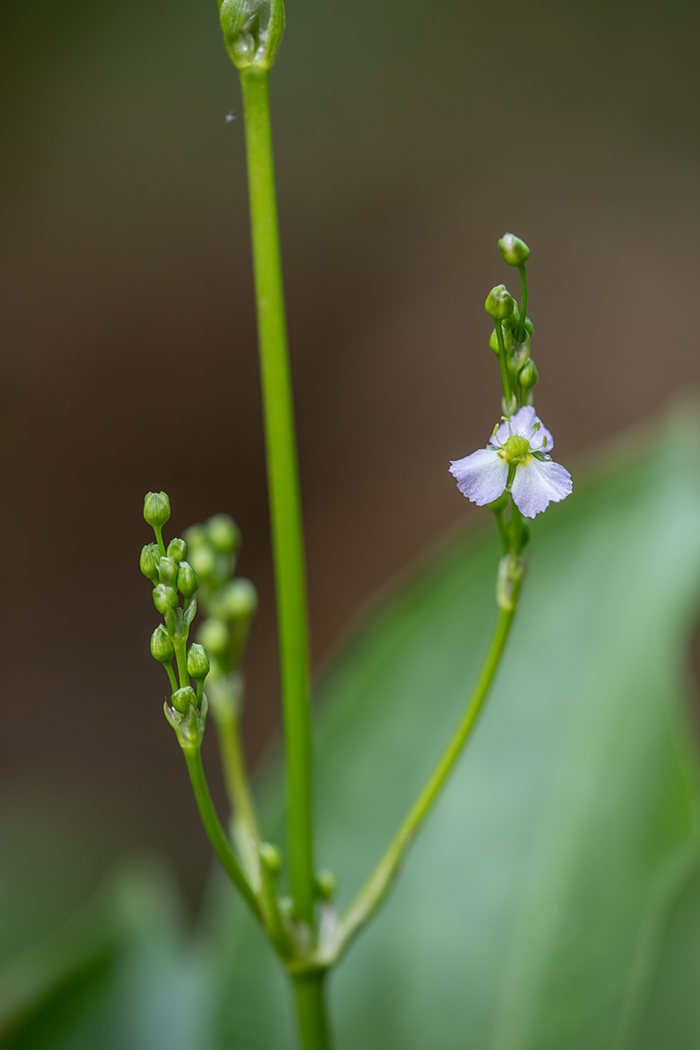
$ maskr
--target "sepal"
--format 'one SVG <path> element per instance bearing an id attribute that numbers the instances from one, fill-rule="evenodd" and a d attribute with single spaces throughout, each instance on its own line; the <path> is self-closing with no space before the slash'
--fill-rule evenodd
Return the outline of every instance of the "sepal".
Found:
<path id="1" fill-rule="evenodd" d="M 223 0 L 220 6 L 220 19 L 225 45 L 232 62 L 240 71 L 253 70 L 265 71 L 270 69 L 285 28 L 285 14 L 283 0 Z"/>

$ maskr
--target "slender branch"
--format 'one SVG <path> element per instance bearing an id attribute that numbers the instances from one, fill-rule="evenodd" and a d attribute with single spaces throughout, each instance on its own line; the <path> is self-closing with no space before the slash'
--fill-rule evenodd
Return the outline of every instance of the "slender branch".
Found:
<path id="1" fill-rule="evenodd" d="M 321 970 L 292 977 L 303 1050 L 330 1050 L 330 1040 L 325 1006 L 324 987 L 325 973 Z"/>
<path id="2" fill-rule="evenodd" d="M 511 626 L 515 609 L 501 609 L 492 641 L 476 686 L 462 717 L 442 756 L 386 852 L 343 918 L 338 942 L 337 955 L 344 951 L 351 940 L 375 913 L 390 889 L 408 847 L 427 815 L 444 785 L 475 725 L 498 667 Z"/>
<path id="3" fill-rule="evenodd" d="M 289 816 L 290 877 L 295 913 L 313 927 L 314 900 L 311 779 L 311 739 L 309 701 L 306 592 L 303 541 L 297 459 L 276 206 L 269 107 L 269 71 L 252 67 L 241 70 L 247 151 L 250 206 L 270 500 L 279 629 L 281 683 L 286 741 Z"/>
<path id="4" fill-rule="evenodd" d="M 499 361 L 503 390 L 507 406 L 511 400 L 511 392 L 510 381 L 506 357 L 506 350 L 504 342 L 501 321 L 495 318 L 494 322 L 499 349 Z"/>
<path id="5" fill-rule="evenodd" d="M 212 846 L 227 873 L 256 917 L 261 918 L 257 899 L 236 857 L 224 832 L 213 804 L 203 767 L 199 747 L 182 747 L 201 819 Z"/>

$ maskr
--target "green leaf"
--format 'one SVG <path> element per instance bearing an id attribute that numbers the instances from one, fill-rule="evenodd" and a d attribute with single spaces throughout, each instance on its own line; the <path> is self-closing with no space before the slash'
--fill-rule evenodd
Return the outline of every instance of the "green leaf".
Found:
<path id="1" fill-rule="evenodd" d="M 601 457 L 597 472 L 582 482 L 577 471 L 574 495 L 533 523 L 532 562 L 509 647 L 475 737 L 408 858 L 402 878 L 373 926 L 361 936 L 330 982 L 330 996 L 338 1050 L 465 1050 L 621 1050 L 634 1045 L 668 910 L 696 850 L 698 831 L 694 762 L 685 715 L 685 656 L 700 578 L 700 480 L 697 419 L 685 412 L 654 434 L 638 434 Z M 350 642 L 321 686 L 317 768 L 318 864 L 338 872 L 344 906 L 374 865 L 448 738 L 479 668 L 496 615 L 494 587 L 499 547 L 491 524 L 488 533 L 458 539 L 387 601 Z M 218 1046 L 252 1050 L 283 1050 L 297 1046 L 288 990 L 269 949 L 226 887 L 213 913 L 211 937 L 219 968 Z"/>

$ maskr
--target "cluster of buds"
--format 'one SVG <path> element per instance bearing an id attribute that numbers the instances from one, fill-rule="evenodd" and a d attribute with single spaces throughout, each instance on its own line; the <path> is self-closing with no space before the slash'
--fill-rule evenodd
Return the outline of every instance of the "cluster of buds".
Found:
<path id="1" fill-rule="evenodd" d="M 507 232 L 498 242 L 501 256 L 508 265 L 518 268 L 521 277 L 522 293 L 520 306 L 503 284 L 493 287 L 486 300 L 485 309 L 494 322 L 494 329 L 490 338 L 490 347 L 499 358 L 504 391 L 503 410 L 505 415 L 512 416 L 522 405 L 533 405 L 533 389 L 538 379 L 537 369 L 530 355 L 530 346 L 535 327 L 527 315 L 527 290 L 526 265 L 530 252 L 528 246 L 519 238 Z"/>

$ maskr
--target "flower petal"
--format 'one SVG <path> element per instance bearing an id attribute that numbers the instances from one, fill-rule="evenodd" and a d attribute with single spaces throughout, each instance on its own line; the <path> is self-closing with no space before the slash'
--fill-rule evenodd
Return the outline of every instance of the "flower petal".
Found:
<path id="1" fill-rule="evenodd" d="M 534 450 L 543 450 L 550 454 L 554 446 L 553 438 L 550 432 L 544 427 L 532 406 L 524 406 L 510 419 L 510 428 L 507 422 L 502 423 L 496 433 L 496 440 L 504 445 L 511 433 L 520 435 L 526 438 Z M 538 430 L 534 430 L 535 424 L 539 424 Z"/>
<path id="2" fill-rule="evenodd" d="M 540 461 L 531 456 L 527 461 L 517 467 L 512 487 L 512 494 L 515 502 L 523 515 L 530 518 L 545 510 L 550 502 L 559 502 L 572 492 L 572 482 L 570 474 L 562 465 L 549 461 Z"/>
<path id="3" fill-rule="evenodd" d="M 462 459 L 452 462 L 449 469 L 457 481 L 459 490 L 468 498 L 480 506 L 491 502 L 499 497 L 504 491 L 508 476 L 508 467 L 496 450 L 482 449 Z"/>

